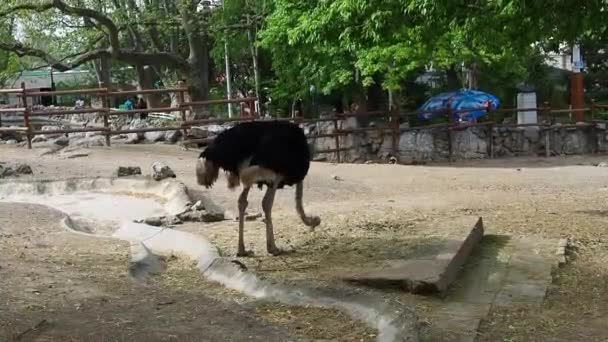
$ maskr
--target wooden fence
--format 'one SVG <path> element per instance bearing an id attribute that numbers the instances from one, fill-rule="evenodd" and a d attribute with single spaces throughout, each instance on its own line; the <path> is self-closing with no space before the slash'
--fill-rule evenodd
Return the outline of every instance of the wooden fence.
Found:
<path id="1" fill-rule="evenodd" d="M 15 94 L 20 97 L 21 108 L 0 108 L 0 124 L 3 114 L 12 113 L 23 113 L 23 127 L 0 127 L 0 132 L 24 132 L 27 138 L 27 146 L 31 149 L 33 137 L 40 134 L 59 134 L 85 132 L 101 132 L 106 138 L 106 145 L 111 146 L 111 136 L 121 134 L 184 130 L 185 146 L 209 142 L 214 138 L 188 139 L 187 131 L 196 126 L 267 119 L 258 117 L 254 110 L 256 98 L 200 101 L 185 101 L 185 94 L 188 89 L 181 81 L 176 88 L 135 90 L 125 91 L 112 91 L 100 83 L 99 88 L 89 89 L 53 91 L 41 91 L 26 89 L 24 84 L 19 89 L 0 89 L 0 94 Z M 327 122 L 333 122 L 333 132 L 308 135 L 307 139 L 326 138 L 334 138 L 334 148 L 314 152 L 320 154 L 335 153 L 337 162 L 341 162 L 341 153 L 353 147 L 340 147 L 340 137 L 363 132 L 380 132 L 391 136 L 392 154 L 398 156 L 399 139 L 403 132 L 418 130 L 443 129 L 447 131 L 450 160 L 453 160 L 452 136 L 454 131 L 475 127 L 485 127 L 488 131 L 488 157 L 494 158 L 493 129 L 504 127 L 538 127 L 542 130 L 550 129 L 556 116 L 571 114 L 575 112 L 590 112 L 591 118 L 583 123 L 568 123 L 560 127 L 593 127 L 601 123 L 608 123 L 608 120 L 597 120 L 596 115 L 599 110 L 608 110 L 608 105 L 600 105 L 592 102 L 591 107 L 580 109 L 551 109 L 547 103 L 538 108 L 503 108 L 493 111 L 490 107 L 461 109 L 457 111 L 446 110 L 402 112 L 397 108 L 393 108 L 389 111 L 379 111 L 359 113 L 341 113 L 328 117 L 315 119 L 293 118 L 276 118 L 271 120 L 289 121 L 301 124 Z M 93 108 L 35 111 L 28 104 L 28 98 L 41 96 L 75 95 L 89 94 L 98 96 L 102 101 L 102 107 Z M 60 129 L 49 131 L 34 130 L 31 123 L 31 117 L 79 114 L 91 114 L 96 113 L 103 116 L 103 127 L 77 128 Z M 113 130 L 110 125 L 110 117 L 143 113 L 171 113 L 179 111 L 180 117 L 177 125 L 169 127 L 154 127 Z M 177 106 L 128 110 L 110 110 L 110 98 L 115 97 L 166 93 L 177 93 Z M 251 110 L 250 115 L 244 117 L 242 112 L 240 118 L 217 118 L 197 120 L 187 120 L 187 113 L 193 109 L 212 105 L 233 103 L 246 104 Z M 495 122 L 494 117 L 498 114 L 515 114 L 529 111 L 536 111 L 541 119 L 538 123 L 522 124 L 501 124 Z M 417 116 L 422 113 L 438 113 L 448 119 L 446 123 L 412 127 L 401 127 L 401 122 Z M 388 120 L 385 127 L 368 127 L 345 129 L 340 128 L 340 122 L 353 117 L 378 118 Z M 486 121 L 473 123 L 460 123 L 454 121 L 454 114 L 482 109 L 487 111 Z M 548 140 L 546 142 L 547 156 L 549 156 Z"/>

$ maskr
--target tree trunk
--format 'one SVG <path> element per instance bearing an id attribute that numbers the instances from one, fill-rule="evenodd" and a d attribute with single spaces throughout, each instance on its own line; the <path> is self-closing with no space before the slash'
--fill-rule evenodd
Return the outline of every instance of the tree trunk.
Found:
<path id="1" fill-rule="evenodd" d="M 154 89 L 155 74 L 153 69 L 149 66 L 136 65 L 138 66 L 135 66 L 138 78 L 138 90 L 147 89 Z M 156 108 L 160 107 L 161 101 L 162 99 L 160 94 L 147 94 L 142 96 L 147 104 L 148 108 Z"/>
<path id="2" fill-rule="evenodd" d="M 197 62 L 190 66 L 190 70 L 187 76 L 188 92 L 191 101 L 203 101 L 208 100 L 209 88 L 208 53 L 203 60 Z M 194 115 L 192 119 L 200 119 L 210 117 L 210 109 L 207 107 L 193 107 Z"/>
<path id="3" fill-rule="evenodd" d="M 111 69 L 112 63 L 111 58 L 107 57 L 102 57 L 93 62 L 95 69 L 96 75 L 99 82 L 103 84 L 111 90 L 113 86 L 111 78 Z M 115 107 L 116 105 L 116 100 L 113 96 L 109 98 L 110 106 Z"/>
<path id="4" fill-rule="evenodd" d="M 468 85 L 468 89 L 472 89 L 474 90 L 478 89 L 478 71 L 477 64 L 478 63 L 474 62 L 469 66 L 468 72 L 467 70 Z"/>
<path id="5" fill-rule="evenodd" d="M 448 90 L 459 90 L 461 87 L 460 80 L 455 65 L 453 64 L 446 70 L 447 86 Z"/>
<path id="6" fill-rule="evenodd" d="M 249 16 L 247 16 L 247 24 L 248 26 L 247 31 L 248 37 L 251 53 L 254 72 L 255 94 L 258 100 L 258 108 L 255 108 L 259 115 L 265 115 L 261 111 L 260 98 L 261 100 L 260 89 L 260 75 L 258 63 L 258 50 L 255 44 L 256 37 L 254 35 L 252 31 L 251 21 Z"/>
<path id="7" fill-rule="evenodd" d="M 189 50 L 187 80 L 189 91 L 188 91 L 191 101 L 203 101 L 208 100 L 209 92 L 209 79 L 210 75 L 209 54 L 209 40 L 205 28 L 200 26 L 201 22 L 192 14 L 196 13 L 196 5 L 192 2 L 183 3 L 180 8 L 182 23 L 187 38 Z M 194 107 L 191 119 L 199 119 L 208 117 L 210 112 L 208 107 Z"/>

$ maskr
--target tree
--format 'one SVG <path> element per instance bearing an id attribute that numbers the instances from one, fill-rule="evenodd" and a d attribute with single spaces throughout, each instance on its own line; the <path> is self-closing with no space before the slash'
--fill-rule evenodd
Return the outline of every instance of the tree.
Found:
<path id="1" fill-rule="evenodd" d="M 208 18 L 213 7 L 205 6 L 198 0 L 148 0 L 144 1 L 128 0 L 9 0 L 0 4 L 0 17 L 4 22 L 17 19 L 25 28 L 23 37 L 17 40 L 15 35 L 3 36 L 0 40 L 0 49 L 22 56 L 33 56 L 61 72 L 92 62 L 104 81 L 108 81 L 112 61 L 132 65 L 136 68 L 141 84 L 150 86 L 156 77 L 186 78 L 190 87 L 189 93 L 192 100 L 204 100 L 208 98 L 210 73 L 209 52 L 210 46 Z M 48 46 L 32 44 L 39 40 L 40 33 L 45 34 Z"/>
<path id="2" fill-rule="evenodd" d="M 267 21 L 267 27 L 261 34 L 261 44 L 272 53 L 274 70 L 278 79 L 277 95 L 286 96 L 293 94 L 304 95 L 309 84 L 314 84 L 326 94 L 336 89 L 347 89 L 364 97 L 366 88 L 379 81 L 386 90 L 399 90 L 407 78 L 429 66 L 446 73 L 448 87 L 457 88 L 464 86 L 459 68 L 463 66 L 471 87 L 477 87 L 480 72 L 492 73 L 498 71 L 497 78 L 509 78 L 511 86 L 526 79 L 529 72 L 529 61 L 542 54 L 540 47 L 552 41 L 571 41 L 594 25 L 602 25 L 601 15 L 605 10 L 600 0 L 579 3 L 568 0 L 541 2 L 512 0 L 498 1 L 454 1 L 442 2 L 422 0 L 370 0 L 300 1 L 276 0 L 274 9 Z"/>

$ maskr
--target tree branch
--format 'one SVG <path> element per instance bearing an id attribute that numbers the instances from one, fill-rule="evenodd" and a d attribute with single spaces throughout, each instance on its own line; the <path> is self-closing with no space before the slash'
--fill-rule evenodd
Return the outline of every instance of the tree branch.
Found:
<path id="1" fill-rule="evenodd" d="M 43 50 L 31 48 L 17 42 L 8 43 L 0 42 L 0 49 L 11 51 L 21 57 L 26 56 L 31 56 L 40 58 L 58 70 L 63 71 L 69 70 L 94 59 L 104 56 L 108 56 L 121 61 L 132 64 L 168 66 L 183 70 L 189 70 L 189 65 L 187 61 L 175 54 L 162 52 L 150 53 L 139 52 L 129 49 L 120 49 L 119 35 L 120 29 L 109 17 L 98 11 L 90 9 L 71 6 L 67 4 L 62 0 L 49 0 L 48 2 L 40 4 L 24 4 L 15 6 L 3 12 L 0 12 L 0 17 L 6 16 L 19 11 L 28 11 L 44 12 L 52 9 L 56 9 L 66 15 L 85 18 L 93 21 L 107 30 L 108 38 L 110 45 L 108 48 L 92 50 L 81 55 L 67 64 L 55 59 Z"/>
<path id="2" fill-rule="evenodd" d="M 169 66 L 183 70 L 188 70 L 189 66 L 185 60 L 172 54 L 160 52 L 158 53 L 146 53 L 125 49 L 114 51 L 110 48 L 106 49 L 94 49 L 79 55 L 69 62 L 64 62 L 66 58 L 59 60 L 42 50 L 28 47 L 18 42 L 8 43 L 0 42 L 0 49 L 13 52 L 20 57 L 29 56 L 40 58 L 54 68 L 60 71 L 65 71 L 70 70 L 95 59 L 102 57 L 113 57 L 118 60 L 131 64 Z"/>
<path id="3" fill-rule="evenodd" d="M 109 39 L 112 53 L 120 49 L 119 30 L 112 20 L 100 12 L 90 9 L 71 6 L 67 4 L 62 0 L 52 0 L 41 4 L 23 4 L 12 7 L 3 12 L 0 12 L 0 18 L 19 11 L 34 11 L 40 13 L 45 12 L 52 9 L 56 9 L 66 15 L 91 19 L 103 27 L 108 31 Z"/>

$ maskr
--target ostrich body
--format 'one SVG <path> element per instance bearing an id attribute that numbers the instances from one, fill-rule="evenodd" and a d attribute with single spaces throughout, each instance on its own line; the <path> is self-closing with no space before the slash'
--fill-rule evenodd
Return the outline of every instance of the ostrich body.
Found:
<path id="1" fill-rule="evenodd" d="M 219 134 L 199 156 L 196 166 L 196 173 L 198 184 L 210 189 L 216 181 L 221 168 L 226 172 L 228 186 L 231 190 L 242 184 L 243 188 L 238 200 L 239 221 L 238 256 L 248 256 L 252 254 L 244 249 L 244 215 L 248 204 L 247 197 L 252 186 L 256 185 L 261 189 L 266 184 L 267 190 L 262 201 L 262 207 L 265 215 L 267 250 L 272 256 L 282 253 L 275 243 L 271 214 L 276 190 L 288 186 L 296 185 L 296 209 L 304 224 L 313 229 L 320 224 L 320 218 L 316 216 L 307 216 L 302 205 L 303 189 L 303 181 L 309 171 L 310 163 L 310 152 L 305 134 L 299 126 L 288 122 L 273 121 L 243 122 Z"/>

